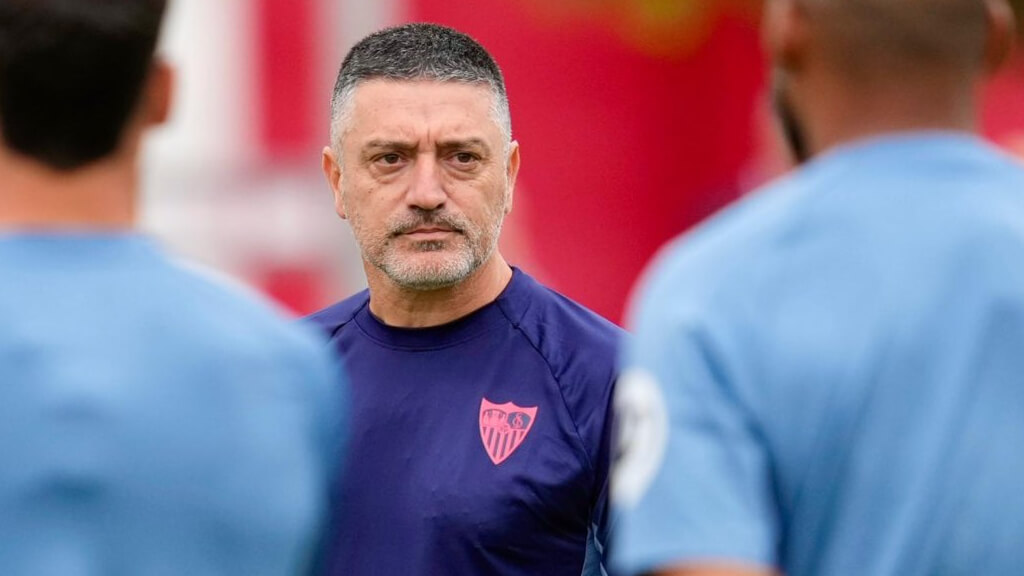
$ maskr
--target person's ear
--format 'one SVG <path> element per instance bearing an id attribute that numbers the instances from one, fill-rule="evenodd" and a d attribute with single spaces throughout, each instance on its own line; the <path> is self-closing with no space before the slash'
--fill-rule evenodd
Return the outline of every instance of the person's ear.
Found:
<path id="1" fill-rule="evenodd" d="M 165 60 L 158 58 L 154 62 L 145 91 L 145 116 L 144 120 L 147 125 L 158 125 L 167 121 L 170 115 L 173 100 L 174 82 L 175 75 L 172 66 Z"/>
<path id="2" fill-rule="evenodd" d="M 510 142 L 509 154 L 507 160 L 506 176 L 507 186 L 507 197 L 505 209 L 506 214 L 511 212 L 513 203 L 515 187 L 520 164 L 520 147 L 517 141 Z"/>
<path id="3" fill-rule="evenodd" d="M 799 0 L 766 0 L 762 26 L 762 41 L 765 51 L 776 65 L 786 69 L 798 68 L 803 60 L 807 49 L 809 34 L 807 15 L 804 7 Z"/>
<path id="4" fill-rule="evenodd" d="M 322 152 L 322 170 L 333 193 L 335 209 L 339 217 L 343 219 L 347 219 L 347 215 L 343 199 L 342 188 L 342 173 L 340 159 L 336 158 L 334 149 L 328 145 Z"/>
<path id="5" fill-rule="evenodd" d="M 1012 51 L 1016 34 L 1016 19 L 1012 8 L 1006 0 L 984 0 L 987 18 L 987 29 L 984 56 L 984 65 L 987 73 L 992 74 L 999 70 L 1007 61 Z"/>

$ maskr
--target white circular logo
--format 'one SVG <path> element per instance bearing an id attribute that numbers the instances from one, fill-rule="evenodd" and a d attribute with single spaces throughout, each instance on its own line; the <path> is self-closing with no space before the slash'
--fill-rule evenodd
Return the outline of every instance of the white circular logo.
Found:
<path id="1" fill-rule="evenodd" d="M 668 437 L 668 414 L 663 395 L 654 376 L 644 370 L 634 369 L 626 372 L 619 379 L 614 402 L 615 414 L 618 427 L 612 481 L 612 498 L 616 505 L 628 508 L 637 505 L 660 469 L 664 458 Z"/>

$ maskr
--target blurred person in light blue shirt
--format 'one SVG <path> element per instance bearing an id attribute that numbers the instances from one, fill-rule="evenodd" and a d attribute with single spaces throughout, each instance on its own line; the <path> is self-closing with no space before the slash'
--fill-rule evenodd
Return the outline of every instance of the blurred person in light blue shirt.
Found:
<path id="1" fill-rule="evenodd" d="M 343 388 L 325 345 L 253 296 L 174 262 L 153 241 L 133 231 L 140 138 L 147 128 L 164 120 L 168 107 L 172 74 L 153 54 L 164 10 L 164 0 L 0 0 L 0 573 L 5 576 L 286 575 L 306 571 L 317 553 L 329 478 L 337 463 Z"/>
<path id="2" fill-rule="evenodd" d="M 1024 574 L 1024 168 L 975 136 L 978 83 L 1006 56 L 1012 19 L 1004 0 L 767 0 L 764 37 L 774 62 L 776 104 L 796 155 L 806 163 L 798 171 L 742 200 L 664 250 L 644 281 L 631 317 L 638 336 L 629 345 L 617 398 L 622 454 L 613 476 L 613 499 L 619 521 L 612 562 L 620 574 L 843 576 L 952 576 Z"/>

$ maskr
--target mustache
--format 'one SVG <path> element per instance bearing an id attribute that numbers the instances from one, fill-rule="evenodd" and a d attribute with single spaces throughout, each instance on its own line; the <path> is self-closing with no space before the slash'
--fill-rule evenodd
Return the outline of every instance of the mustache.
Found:
<path id="1" fill-rule="evenodd" d="M 396 219 L 389 223 L 388 231 L 390 236 L 395 237 L 399 236 L 421 227 L 442 226 L 458 233 L 464 234 L 468 224 L 463 217 L 448 212 L 438 211 L 416 211 Z"/>

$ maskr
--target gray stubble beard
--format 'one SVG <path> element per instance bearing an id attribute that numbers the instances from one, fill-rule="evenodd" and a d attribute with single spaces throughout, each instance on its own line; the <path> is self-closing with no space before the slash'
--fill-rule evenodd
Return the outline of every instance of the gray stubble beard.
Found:
<path id="1" fill-rule="evenodd" d="M 441 212 L 440 216 L 433 215 L 405 218 L 388 226 L 388 236 L 382 241 L 371 241 L 369 245 L 362 243 L 358 218 L 349 220 L 362 253 L 363 259 L 382 272 L 394 283 L 403 288 L 416 291 L 429 291 L 447 288 L 460 284 L 480 268 L 495 253 L 504 219 L 504 204 L 496 208 L 502 213 L 495 215 L 493 229 L 486 232 L 465 218 Z M 441 222 L 456 230 L 457 236 L 451 240 L 419 242 L 414 247 L 414 253 L 444 252 L 454 242 L 460 244 L 453 255 L 441 261 L 418 265 L 408 262 L 408 255 L 399 251 L 394 244 L 404 230 L 411 229 L 417 225 Z"/>

